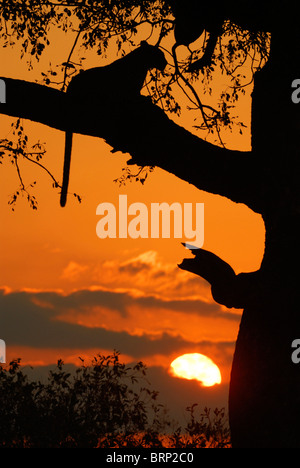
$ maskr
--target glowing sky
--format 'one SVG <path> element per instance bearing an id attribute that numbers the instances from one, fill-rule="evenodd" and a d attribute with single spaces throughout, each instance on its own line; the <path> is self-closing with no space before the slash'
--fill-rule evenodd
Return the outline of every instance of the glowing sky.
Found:
<path id="1" fill-rule="evenodd" d="M 82 205 L 70 196 L 65 209 L 59 207 L 59 194 L 51 186 L 51 180 L 35 166 L 22 165 L 23 177 L 28 185 L 35 180 L 39 181 L 34 191 L 39 203 L 38 211 L 32 211 L 24 199 L 19 201 L 13 213 L 8 205 L 9 196 L 17 189 L 18 181 L 14 168 L 6 161 L 0 167 L 1 244 L 0 263 L 0 337 L 7 342 L 7 361 L 17 357 L 36 366 L 50 364 L 61 358 L 66 362 L 76 363 L 79 356 L 91 358 L 97 352 L 110 352 L 117 348 L 125 360 L 142 360 L 150 367 L 165 373 L 173 359 L 182 354 L 198 352 L 209 356 L 220 368 L 223 382 L 228 383 L 231 360 L 238 329 L 241 311 L 227 309 L 212 301 L 209 285 L 202 279 L 180 270 L 177 266 L 188 253 L 177 239 L 99 239 L 96 235 L 96 207 L 103 202 L 118 203 L 119 194 L 127 194 L 129 202 L 141 202 L 148 205 L 153 202 L 178 202 L 205 203 L 205 233 L 204 248 L 215 253 L 228 262 L 237 272 L 254 270 L 259 267 L 263 252 L 264 240 L 264 228 L 261 218 L 243 205 L 237 205 L 221 197 L 205 193 L 159 169 L 150 175 L 145 185 L 132 183 L 121 188 L 112 181 L 119 177 L 128 155 L 110 154 L 110 147 L 99 139 L 75 135 L 74 140 L 70 189 L 83 196 Z M 64 139 L 63 133 L 26 120 L 24 126 L 32 144 L 39 140 L 46 143 L 47 151 L 44 163 L 60 180 L 62 171 Z M 17 51 L 0 50 L 3 76 L 35 80 L 49 59 L 58 63 L 65 60 L 68 49 L 54 42 L 42 62 L 31 71 L 27 70 L 26 61 L 20 61 Z M 227 136 L 228 147 L 249 150 L 249 128 L 245 135 Z M 12 118 L 0 116 L 1 139 L 9 135 Z M 249 123 L 250 101 L 246 99 L 240 103 L 240 112 L 247 117 Z"/>

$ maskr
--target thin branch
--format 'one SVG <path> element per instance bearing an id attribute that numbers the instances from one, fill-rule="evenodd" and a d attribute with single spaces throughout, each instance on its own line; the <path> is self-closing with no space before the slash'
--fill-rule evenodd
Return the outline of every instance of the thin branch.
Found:
<path id="1" fill-rule="evenodd" d="M 18 163 L 18 159 L 15 155 L 14 158 L 14 164 L 15 164 L 18 176 L 19 179 L 21 184 L 22 190 L 26 191 L 25 185 L 24 185 L 20 171 L 19 165 Z"/>
<path id="2" fill-rule="evenodd" d="M 77 33 L 76 37 L 73 44 L 68 57 L 66 63 L 64 71 L 64 75 L 63 82 L 62 91 L 64 91 L 65 90 L 67 75 L 68 64 L 70 63 L 71 59 L 80 36 L 82 32 L 82 29 L 80 29 Z"/>
<path id="3" fill-rule="evenodd" d="M 180 70 L 177 59 L 176 50 L 176 43 L 172 50 L 175 66 L 175 72 L 182 80 L 185 84 L 192 92 L 197 102 L 197 105 L 186 92 L 179 82 L 177 82 L 178 85 L 191 102 L 198 107 L 201 113 L 204 122 L 204 126 L 209 130 L 212 125 L 209 124 L 207 116 L 204 109 L 210 109 L 216 114 L 215 118 L 210 117 L 210 120 L 213 120 L 219 116 L 220 116 L 220 112 L 207 105 L 203 105 L 197 93 L 194 88 L 190 83 L 183 75 Z M 220 132 L 217 128 L 217 125 L 215 125 L 220 144 L 224 148 L 226 148 L 220 136 Z"/>
<path id="4" fill-rule="evenodd" d="M 54 182 L 56 187 L 58 188 L 62 188 L 62 187 L 57 181 L 51 172 L 42 164 L 35 160 L 30 158 L 28 155 L 29 154 L 35 154 L 30 152 L 31 153 L 25 154 L 23 154 L 23 157 L 28 160 L 28 161 L 37 165 L 47 173 L 51 178 Z"/>

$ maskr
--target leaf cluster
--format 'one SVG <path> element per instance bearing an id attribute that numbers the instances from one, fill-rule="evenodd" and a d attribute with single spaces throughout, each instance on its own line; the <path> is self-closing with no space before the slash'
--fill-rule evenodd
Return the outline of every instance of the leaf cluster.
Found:
<path id="1" fill-rule="evenodd" d="M 12 211 L 14 211 L 17 202 L 20 197 L 25 197 L 30 206 L 33 210 L 37 210 L 38 206 L 37 199 L 32 193 L 33 188 L 37 185 L 37 181 L 33 181 L 27 184 L 23 178 L 22 163 L 30 163 L 35 165 L 47 173 L 47 174 L 52 181 L 52 187 L 55 189 L 61 189 L 61 185 L 50 170 L 46 167 L 42 161 L 46 154 L 46 148 L 45 144 L 38 141 L 30 147 L 28 136 L 25 131 L 22 121 L 23 120 L 18 118 L 17 120 L 12 122 L 10 134 L 6 138 L 0 139 L 0 165 L 6 156 L 16 171 L 19 183 L 17 190 L 10 196 L 8 203 L 11 207 Z M 81 199 L 80 195 L 74 193 L 72 194 L 81 204 Z"/>
<path id="2" fill-rule="evenodd" d="M 96 447 L 99 440 L 104 437 L 112 439 L 121 433 L 126 437 L 141 432 L 147 432 L 150 427 L 155 431 L 160 430 L 163 423 L 160 418 L 161 406 L 156 402 L 158 394 L 145 385 L 146 368 L 142 362 L 130 367 L 119 361 L 119 352 L 109 356 L 98 356 L 94 358 L 91 366 L 86 366 L 84 360 L 74 375 L 65 371 L 63 362 L 59 359 L 56 369 L 49 372 L 47 383 L 31 381 L 21 369 L 20 360 L 12 361 L 7 369 L 0 366 L 0 447 L 14 447 L 61 448 L 65 447 L 86 448 Z"/>
<path id="3" fill-rule="evenodd" d="M 190 64 L 204 54 L 208 38 L 206 32 L 193 49 L 186 47 L 186 55 L 179 60 L 163 46 L 165 38 L 173 32 L 175 24 L 170 7 L 170 2 L 166 0 L 69 0 L 45 1 L 28 0 L 24 1 L 0 0 L 0 38 L 5 45 L 21 42 L 22 54 L 28 53 L 38 59 L 49 42 L 49 32 L 52 27 L 76 33 L 74 41 L 66 60 L 57 66 L 61 69 L 57 72 L 51 68 L 47 73 L 42 73 L 44 84 L 60 84 L 64 90 L 70 77 L 81 69 L 83 57 L 76 63 L 72 58 L 76 47 L 85 51 L 92 50 L 104 58 L 109 47 L 117 46 L 117 54 L 123 54 L 136 47 L 141 39 L 154 41 L 165 50 L 169 65 L 164 73 L 153 72 L 149 74 L 145 88 L 146 92 L 152 97 L 154 103 L 160 105 L 167 113 L 174 113 L 179 116 L 181 111 L 181 104 L 176 92 L 181 89 L 182 93 L 188 100 L 188 109 L 197 111 L 195 128 L 219 134 L 223 127 L 230 129 L 236 123 L 242 132 L 242 124 L 231 115 L 231 110 L 239 97 L 252 82 L 254 72 L 264 64 L 268 56 L 270 37 L 266 33 L 245 31 L 229 21 L 223 25 L 223 30 L 216 47 L 210 65 L 200 70 L 190 71 Z M 216 70 L 230 77 L 231 84 L 221 93 L 218 106 L 210 106 L 201 96 L 211 94 L 211 83 Z M 244 74 L 245 65 L 252 72 L 250 77 Z M 53 81 L 53 77 L 62 73 L 62 80 Z"/>

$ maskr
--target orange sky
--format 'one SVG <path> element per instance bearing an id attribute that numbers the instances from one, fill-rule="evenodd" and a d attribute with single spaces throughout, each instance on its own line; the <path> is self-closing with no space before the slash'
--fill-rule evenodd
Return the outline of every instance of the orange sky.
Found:
<path id="1" fill-rule="evenodd" d="M 58 192 L 52 189 L 49 177 L 34 166 L 22 165 L 23 177 L 28 185 L 35 180 L 39 181 L 33 192 L 39 203 L 38 211 L 32 211 L 24 199 L 19 201 L 13 213 L 8 205 L 8 199 L 17 188 L 18 182 L 15 170 L 6 160 L 0 167 L 0 199 L 2 220 L 0 266 L 0 297 L 1 303 L 0 337 L 7 343 L 7 361 L 20 356 L 23 362 L 36 366 L 50 364 L 61 358 L 68 362 L 77 363 L 78 355 L 90 358 L 97 352 L 109 353 L 116 347 L 126 361 L 141 360 L 166 378 L 171 360 L 185 352 L 199 352 L 212 358 L 221 369 L 223 383 L 228 383 L 234 342 L 238 331 L 240 311 L 219 306 L 212 300 L 208 284 L 203 280 L 178 269 L 177 265 L 187 254 L 179 239 L 112 239 L 100 240 L 96 235 L 96 208 L 99 203 L 110 202 L 117 205 L 119 194 L 128 194 L 128 203 L 142 202 L 149 206 L 153 202 L 178 202 L 205 203 L 205 235 L 204 248 L 215 253 L 232 265 L 236 272 L 255 270 L 259 267 L 264 248 L 264 228 L 261 218 L 243 205 L 237 205 L 224 198 L 202 192 L 157 168 L 144 185 L 132 183 L 121 188 L 112 181 L 121 175 L 121 170 L 129 156 L 110 153 L 110 147 L 100 139 L 74 135 L 70 189 L 83 197 L 82 205 L 70 196 L 66 208 L 60 208 Z M 25 61 L 20 61 L 17 50 L 0 49 L 3 76 L 31 80 L 40 79 L 40 72 L 50 59 L 53 65 L 66 59 L 70 39 L 67 35 L 65 43 L 60 42 L 60 47 L 53 41 L 42 62 L 28 72 Z M 32 144 L 39 140 L 46 143 L 47 151 L 44 163 L 61 180 L 64 143 L 63 133 L 26 120 L 24 126 Z M 229 148 L 249 150 L 249 128 L 245 135 L 224 135 Z M 250 122 L 250 101 L 249 96 L 240 101 L 237 112 Z M 9 135 L 12 118 L 0 116 L 1 139 Z M 195 383 L 177 383 L 178 379 L 170 378 L 178 385 L 186 385 L 183 392 L 195 392 Z M 179 124 L 189 126 L 188 118 L 184 114 Z M 217 390 L 208 389 L 205 395 L 209 398 Z"/>

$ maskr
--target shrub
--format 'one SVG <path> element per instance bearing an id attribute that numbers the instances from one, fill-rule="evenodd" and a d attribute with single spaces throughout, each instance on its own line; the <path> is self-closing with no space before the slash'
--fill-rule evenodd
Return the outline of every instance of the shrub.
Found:
<path id="1" fill-rule="evenodd" d="M 0 448 L 8 447 L 17 448 L 47 448 L 160 447 L 176 448 L 185 447 L 229 447 L 229 433 L 225 426 L 225 415 L 223 410 L 216 410 L 211 421 L 210 410 L 206 410 L 199 420 L 195 416 L 195 405 L 187 409 L 190 414 L 190 420 L 184 431 L 179 428 L 171 434 L 167 408 L 157 402 L 158 392 L 149 389 L 149 383 L 146 378 L 146 366 L 141 362 L 129 367 L 119 361 L 119 352 L 114 352 L 112 356 L 96 356 L 89 367 L 82 361 L 74 374 L 65 371 L 63 362 L 59 360 L 55 369 L 49 372 L 47 382 L 31 381 L 21 368 L 20 359 L 13 361 L 6 367 L 0 365 Z"/>

